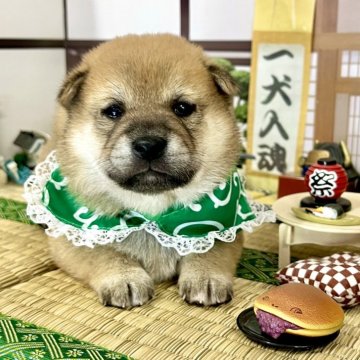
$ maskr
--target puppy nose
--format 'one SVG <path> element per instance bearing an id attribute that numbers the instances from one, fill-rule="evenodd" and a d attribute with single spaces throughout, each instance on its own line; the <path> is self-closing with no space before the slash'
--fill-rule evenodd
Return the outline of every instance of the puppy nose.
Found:
<path id="1" fill-rule="evenodd" d="M 161 137 L 151 136 L 142 137 L 137 139 L 133 141 L 132 146 L 133 153 L 140 159 L 148 160 L 148 161 L 157 159 L 161 157 L 164 153 L 165 149 L 167 145 L 167 140 Z"/>

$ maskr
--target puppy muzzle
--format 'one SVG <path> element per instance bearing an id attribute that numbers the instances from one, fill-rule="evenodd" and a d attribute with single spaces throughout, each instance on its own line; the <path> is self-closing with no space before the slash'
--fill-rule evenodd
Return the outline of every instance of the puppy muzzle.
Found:
<path id="1" fill-rule="evenodd" d="M 132 143 L 132 151 L 135 156 L 140 159 L 149 161 L 155 160 L 160 158 L 164 155 L 167 145 L 167 141 L 164 137 L 150 136 L 145 136 L 135 139 Z"/>

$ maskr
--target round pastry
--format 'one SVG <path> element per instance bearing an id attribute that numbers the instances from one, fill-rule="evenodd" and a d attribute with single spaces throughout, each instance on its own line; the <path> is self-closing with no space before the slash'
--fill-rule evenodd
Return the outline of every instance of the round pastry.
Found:
<path id="1" fill-rule="evenodd" d="M 342 327 L 344 319 L 344 313 L 341 307 L 331 298 L 322 291 L 310 285 L 298 283 L 289 283 L 272 288 L 260 296 L 255 300 L 254 309 L 258 322 L 262 331 L 276 339 L 284 332 L 296 335 L 315 337 L 328 335 L 337 331 Z"/>

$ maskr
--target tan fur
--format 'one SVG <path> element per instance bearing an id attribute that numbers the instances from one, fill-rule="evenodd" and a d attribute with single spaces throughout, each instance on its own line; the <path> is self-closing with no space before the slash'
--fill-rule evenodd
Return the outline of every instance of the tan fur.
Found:
<path id="1" fill-rule="evenodd" d="M 235 88 L 229 75 L 211 63 L 203 54 L 201 49 L 180 38 L 170 35 L 125 36 L 104 44 L 87 54 L 82 63 L 68 75 L 60 92 L 55 127 L 55 146 L 63 174 L 68 177 L 70 190 L 91 209 L 109 214 L 116 214 L 122 209 L 129 209 L 152 214 L 158 213 L 175 204 L 189 204 L 222 182 L 228 175 L 237 160 L 239 141 L 232 108 L 232 98 Z M 74 247 L 64 239 L 50 241 L 50 247 L 54 258 L 61 268 L 93 287 L 104 304 L 125 307 L 141 305 L 153 297 L 153 283 L 179 276 L 180 293 L 188 302 L 210 305 L 228 301 L 232 295 L 232 277 L 242 246 L 241 236 L 233 243 L 218 242 L 208 253 L 180 257 L 174 249 L 161 247 L 152 236 L 144 232 L 134 233 L 122 243 L 97 247 L 93 249 Z M 141 178 L 139 188 L 132 188 L 122 183 L 141 170 L 142 163 L 134 159 L 131 149 L 132 141 L 142 135 L 162 136 L 168 140 L 165 154 L 154 163 L 157 168 L 183 182 L 178 186 L 169 184 L 156 175 L 152 188 L 152 178 Z M 196 104 L 196 112 L 185 118 L 178 118 L 172 111 L 172 103 L 177 100 Z M 101 111 L 115 101 L 124 105 L 125 111 L 123 117 L 115 121 L 105 118 Z"/>

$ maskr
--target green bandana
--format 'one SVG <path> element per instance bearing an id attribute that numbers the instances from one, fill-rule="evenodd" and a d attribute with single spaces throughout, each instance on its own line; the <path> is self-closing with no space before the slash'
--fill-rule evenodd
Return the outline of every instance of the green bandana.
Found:
<path id="1" fill-rule="evenodd" d="M 64 235 L 75 245 L 85 245 L 90 247 L 123 241 L 131 232 L 144 230 L 153 235 L 163 246 L 175 248 L 181 256 L 193 252 L 200 253 L 205 252 L 213 246 L 215 239 L 229 242 L 234 240 L 237 232 L 241 229 L 251 230 L 252 226 L 267 221 L 273 221 L 274 217 L 271 211 L 261 211 L 255 210 L 248 204 L 243 186 L 238 173 L 234 172 L 230 177 L 211 192 L 206 194 L 198 201 L 186 206 L 174 206 L 155 216 L 130 210 L 121 211 L 118 215 L 113 217 L 93 212 L 83 205 L 78 203 L 73 195 L 67 190 L 67 179 L 62 176 L 53 151 L 49 156 L 47 160 L 36 168 L 36 173 L 29 178 L 25 185 L 26 197 L 28 201 L 27 213 L 33 222 L 47 225 L 47 233 L 51 236 L 59 236 Z"/>

